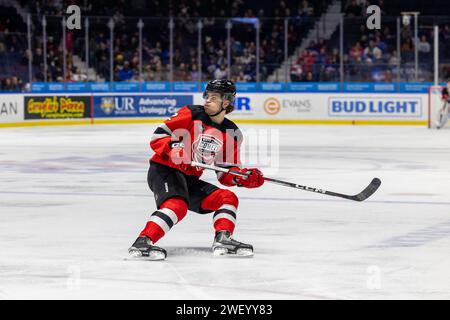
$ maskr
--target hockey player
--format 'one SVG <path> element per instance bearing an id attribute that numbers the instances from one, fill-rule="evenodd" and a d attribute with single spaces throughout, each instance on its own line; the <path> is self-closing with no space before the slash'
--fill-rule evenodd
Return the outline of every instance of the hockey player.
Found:
<path id="1" fill-rule="evenodd" d="M 442 97 L 443 105 L 439 112 L 439 116 L 436 127 L 437 129 L 441 129 L 447 123 L 448 119 L 448 115 L 450 111 L 449 105 L 450 101 L 450 94 L 449 96 L 450 88 L 450 82 L 448 82 L 446 87 L 443 88 L 442 93 Z"/>
<path id="2" fill-rule="evenodd" d="M 140 257 L 151 260 L 161 260 L 166 258 L 167 252 L 154 244 L 185 217 L 188 210 L 203 214 L 213 212 L 213 224 L 215 235 L 212 247 L 214 255 L 230 255 L 246 256 L 253 255 L 253 245 L 238 242 L 231 237 L 235 228 L 238 200 L 237 196 L 230 190 L 217 187 L 200 179 L 203 169 L 189 165 L 193 161 L 229 168 L 247 176 L 243 177 L 217 171 L 218 182 L 226 186 L 237 186 L 249 188 L 259 188 L 264 182 L 262 173 L 257 169 L 240 168 L 239 153 L 243 135 L 236 125 L 224 116 L 234 110 L 236 88 L 233 82 L 228 80 L 213 80 L 208 83 L 203 95 L 205 100 L 204 105 L 190 105 L 182 107 L 176 114 L 168 119 L 155 130 L 150 145 L 155 153 L 151 158 L 148 174 L 148 185 L 154 194 L 157 210 L 152 213 L 145 227 L 129 250 L 131 257 Z"/>

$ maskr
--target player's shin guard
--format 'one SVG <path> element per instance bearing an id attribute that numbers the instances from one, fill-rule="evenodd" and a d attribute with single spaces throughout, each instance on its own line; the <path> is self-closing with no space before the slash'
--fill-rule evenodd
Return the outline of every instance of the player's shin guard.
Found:
<path id="1" fill-rule="evenodd" d="M 214 228 L 216 232 L 223 231 L 228 231 L 231 235 L 234 231 L 236 221 L 236 214 L 239 201 L 236 195 L 232 192 L 226 189 L 218 189 L 206 197 L 202 202 L 202 208 L 215 211 L 213 218 L 213 222 Z"/>
<path id="2" fill-rule="evenodd" d="M 159 209 L 152 214 L 144 229 L 140 234 L 140 236 L 145 236 L 151 239 L 152 242 L 155 243 L 161 238 L 176 224 L 182 220 L 185 216 L 187 212 L 188 207 L 187 203 L 183 200 L 179 198 L 171 198 L 162 203 Z"/>

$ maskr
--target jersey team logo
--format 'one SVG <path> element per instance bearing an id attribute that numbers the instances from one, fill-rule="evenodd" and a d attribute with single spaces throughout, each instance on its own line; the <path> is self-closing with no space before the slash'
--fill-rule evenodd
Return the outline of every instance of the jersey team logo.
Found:
<path id="1" fill-rule="evenodd" d="M 216 154 L 221 150 L 223 143 L 222 141 L 214 136 L 206 134 L 200 134 L 197 139 L 192 145 L 193 151 L 193 157 L 194 161 L 203 163 L 208 164 L 213 164 Z"/>

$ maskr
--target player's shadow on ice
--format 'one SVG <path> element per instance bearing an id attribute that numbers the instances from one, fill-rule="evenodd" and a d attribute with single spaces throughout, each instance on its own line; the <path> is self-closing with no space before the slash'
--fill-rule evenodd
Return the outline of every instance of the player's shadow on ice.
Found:
<path id="1" fill-rule="evenodd" d="M 168 256 L 190 256 L 195 255 L 202 256 L 211 255 L 212 251 L 211 247 L 165 247 L 165 248 L 167 252 Z"/>

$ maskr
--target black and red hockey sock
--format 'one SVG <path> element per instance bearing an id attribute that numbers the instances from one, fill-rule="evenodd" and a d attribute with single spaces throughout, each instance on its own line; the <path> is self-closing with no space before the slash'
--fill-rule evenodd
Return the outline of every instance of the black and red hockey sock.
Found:
<path id="1" fill-rule="evenodd" d="M 179 198 L 170 198 L 163 202 L 160 207 L 157 211 L 153 212 L 150 218 L 145 227 L 140 234 L 140 236 L 148 236 L 154 244 L 167 233 L 172 227 L 183 219 L 186 215 L 188 207 L 187 203 L 183 199 Z"/>

